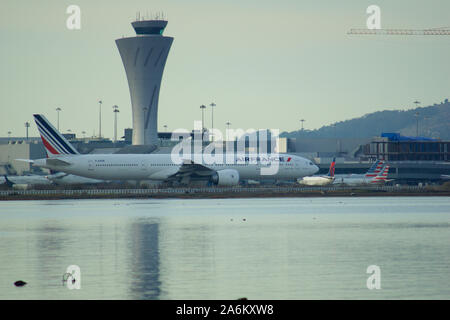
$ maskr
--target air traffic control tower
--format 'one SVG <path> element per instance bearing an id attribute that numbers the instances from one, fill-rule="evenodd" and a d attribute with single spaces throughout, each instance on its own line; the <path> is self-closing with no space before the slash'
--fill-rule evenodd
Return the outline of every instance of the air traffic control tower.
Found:
<path id="1" fill-rule="evenodd" d="M 157 128 L 157 116 L 159 95 L 162 77 L 167 57 L 174 38 L 162 35 L 165 28 L 168 22 L 164 20 L 144 20 L 132 22 L 132 25 L 136 33 L 136 37 L 130 37 L 117 39 L 116 43 L 124 65 L 129 86 L 132 108 L 133 128 L 132 145 L 155 145 L 158 143 Z"/>

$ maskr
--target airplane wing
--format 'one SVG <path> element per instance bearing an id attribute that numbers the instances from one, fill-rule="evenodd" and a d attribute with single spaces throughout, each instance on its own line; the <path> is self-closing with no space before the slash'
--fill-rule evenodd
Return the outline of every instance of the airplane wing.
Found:
<path id="1" fill-rule="evenodd" d="M 19 161 L 31 163 L 34 163 L 34 160 L 26 159 L 14 159 L 15 161 Z"/>
<path id="2" fill-rule="evenodd" d="M 59 173 L 54 173 L 56 174 L 46 176 L 47 179 L 51 181 L 58 180 L 60 180 L 65 177 L 69 175 L 68 173 L 58 172 Z"/>
<path id="3" fill-rule="evenodd" d="M 203 165 L 196 163 L 191 160 L 184 160 L 182 165 L 176 173 L 168 177 L 166 181 L 181 180 L 188 179 L 194 177 L 200 178 L 203 177 L 208 177 L 212 176 L 215 172 L 215 170 L 209 168 Z"/>

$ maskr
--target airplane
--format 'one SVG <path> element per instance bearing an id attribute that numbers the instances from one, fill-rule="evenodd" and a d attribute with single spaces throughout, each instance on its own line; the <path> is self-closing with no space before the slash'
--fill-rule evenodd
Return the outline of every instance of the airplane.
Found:
<path id="1" fill-rule="evenodd" d="M 383 168 L 384 162 L 383 160 L 376 160 L 371 166 L 365 174 L 336 174 L 335 176 L 335 180 L 339 180 L 342 178 L 371 178 L 377 176 L 378 174 L 381 170 Z"/>
<path id="2" fill-rule="evenodd" d="M 27 184 L 31 185 L 42 184 L 50 184 L 50 182 L 42 175 L 32 175 L 16 176 L 12 176 L 4 175 L 4 183 L 19 184 Z"/>
<path id="3" fill-rule="evenodd" d="M 302 185 L 313 186 L 323 186 L 331 184 L 334 180 L 335 164 L 335 159 L 334 157 L 330 165 L 328 174 L 327 175 L 317 176 L 308 176 L 301 178 L 303 179 L 298 179 L 298 183 Z"/>
<path id="4" fill-rule="evenodd" d="M 34 118 L 39 130 L 48 158 L 34 160 L 22 159 L 16 159 L 28 162 L 35 166 L 94 179 L 107 180 L 150 180 L 170 182 L 179 182 L 186 185 L 192 180 L 198 180 L 203 179 L 214 185 L 225 186 L 238 185 L 240 180 L 249 179 L 255 180 L 268 179 L 295 179 L 315 173 L 320 169 L 309 160 L 298 156 L 285 154 L 281 155 L 275 154 L 270 154 L 262 156 L 258 154 L 233 154 L 231 163 L 219 163 L 205 164 L 202 156 L 199 162 L 184 158 L 176 164 L 172 159 L 172 154 L 80 154 L 55 128 L 43 115 L 35 114 Z M 272 165 L 279 166 L 274 175 L 261 175 L 262 170 Z M 194 159 L 199 155 L 194 154 Z"/>
<path id="5" fill-rule="evenodd" d="M 344 177 L 335 178 L 333 184 L 345 185 L 352 186 L 369 185 L 378 184 L 382 184 L 392 180 L 392 179 L 388 180 L 387 177 L 390 166 L 386 164 L 382 168 L 375 176 L 374 173 L 367 173 L 361 177 L 358 175 L 352 175 Z M 375 167 L 378 168 L 379 164 Z M 377 161 L 382 163 L 382 161 Z"/>
<path id="6" fill-rule="evenodd" d="M 54 174 L 45 176 L 41 175 L 35 175 L 13 176 L 7 176 L 7 175 L 0 177 L 0 184 L 5 184 L 10 187 L 17 189 L 26 189 L 32 186 L 37 185 L 47 185 L 52 184 L 63 185 L 86 184 L 92 184 L 105 183 L 106 181 L 94 179 L 87 178 L 61 172 L 59 172 Z"/>
<path id="7" fill-rule="evenodd" d="M 9 187 L 16 189 L 26 189 L 34 185 L 47 185 L 51 183 L 50 181 L 45 178 L 45 176 L 40 175 L 36 175 L 14 176 L 10 176 L 4 175 L 4 176 L 0 178 L 0 184 L 5 184 Z"/>

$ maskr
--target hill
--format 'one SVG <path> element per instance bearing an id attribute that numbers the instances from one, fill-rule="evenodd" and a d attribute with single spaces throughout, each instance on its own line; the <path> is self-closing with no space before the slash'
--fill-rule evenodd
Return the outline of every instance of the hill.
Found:
<path id="1" fill-rule="evenodd" d="M 302 130 L 290 132 L 284 132 L 279 136 L 293 138 L 341 138 L 370 138 L 376 136 L 380 136 L 382 132 L 397 132 L 407 136 L 416 136 L 416 132 L 417 120 L 416 113 L 419 113 L 418 117 L 419 121 L 419 130 L 418 135 L 445 140 L 450 140 L 450 102 L 446 98 L 445 101 L 431 106 L 423 107 L 407 110 L 387 110 L 370 113 L 358 118 L 342 121 L 313 130 Z"/>

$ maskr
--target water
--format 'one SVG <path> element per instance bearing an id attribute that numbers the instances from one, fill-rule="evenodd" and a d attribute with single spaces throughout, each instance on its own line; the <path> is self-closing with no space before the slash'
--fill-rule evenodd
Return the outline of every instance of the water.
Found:
<path id="1" fill-rule="evenodd" d="M 253 299 L 450 299 L 450 199 L 443 197 L 377 197 L 373 198 L 319 198 L 160 200 L 81 200 L 0 202 L 0 299 L 236 299 L 242 297 Z M 61 281 L 68 265 L 78 265 L 81 270 L 81 290 L 69 290 Z M 381 289 L 369 290 L 365 284 L 369 275 L 365 272 L 369 265 L 378 265 L 381 271 Z M 15 288 L 13 282 L 20 279 L 29 283 L 24 288 Z"/>

